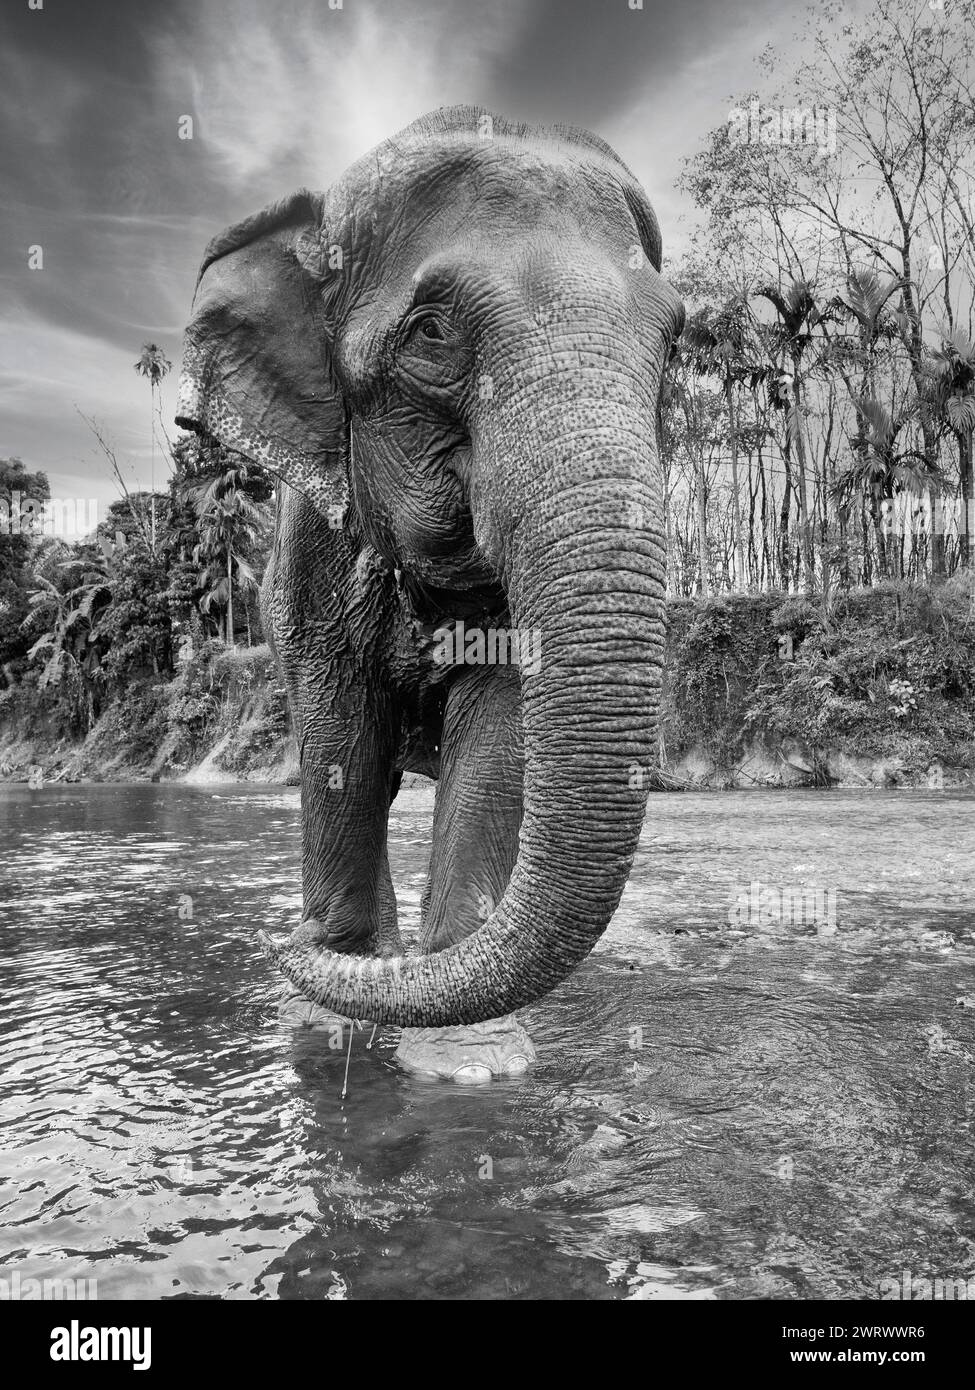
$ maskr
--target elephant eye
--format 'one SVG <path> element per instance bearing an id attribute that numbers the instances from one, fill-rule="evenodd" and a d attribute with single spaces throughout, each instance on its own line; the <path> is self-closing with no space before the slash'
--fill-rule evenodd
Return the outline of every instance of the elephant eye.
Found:
<path id="1" fill-rule="evenodd" d="M 462 324 L 453 319 L 448 309 L 434 303 L 417 306 L 401 323 L 391 345 L 404 382 L 421 391 L 427 404 L 433 403 L 438 393 L 443 393 L 441 405 L 452 410 L 457 406 L 454 398 L 472 368 L 472 352 Z"/>
<path id="2" fill-rule="evenodd" d="M 452 341 L 453 336 L 450 325 L 442 314 L 430 311 L 415 315 L 407 325 L 406 341 L 434 344 L 446 344 Z"/>

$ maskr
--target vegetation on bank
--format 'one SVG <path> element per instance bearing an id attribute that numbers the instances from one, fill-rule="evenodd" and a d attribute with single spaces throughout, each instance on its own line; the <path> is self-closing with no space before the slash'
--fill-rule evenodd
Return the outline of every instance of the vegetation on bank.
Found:
<path id="1" fill-rule="evenodd" d="M 20 459 L 0 460 L 0 596 L 0 775 L 22 772 L 25 758 L 64 776 L 118 777 L 183 775 L 216 745 L 221 745 L 217 773 L 288 771 L 286 697 L 263 637 L 257 595 L 273 532 L 273 483 L 265 473 L 214 444 L 183 435 L 169 451 L 170 478 L 166 493 L 131 493 L 109 447 L 104 445 L 122 494 L 90 534 L 74 540 L 59 534 L 44 518 L 51 491 L 43 473 L 29 473 Z"/>
<path id="2" fill-rule="evenodd" d="M 777 593 L 671 601 L 661 724 L 662 785 L 774 784 L 784 780 L 824 785 L 849 778 L 834 771 L 838 757 L 845 758 L 853 781 L 868 783 L 874 762 L 885 768 L 882 784 L 946 785 L 975 782 L 975 586 L 959 578 L 933 589 L 898 583 L 833 596 L 830 601 Z M 42 766 L 45 778 L 112 780 L 195 777 L 296 781 L 297 761 L 285 692 L 268 646 L 231 648 L 210 639 L 166 681 L 145 672 L 109 700 L 90 729 L 82 734 L 58 702 L 56 690 L 39 691 L 35 679 L 0 695 L 0 774 L 24 780 L 32 767 Z"/>
<path id="3" fill-rule="evenodd" d="M 837 780 L 836 765 L 886 764 L 883 781 L 928 784 L 975 780 L 975 576 L 960 575 L 940 586 L 920 587 L 902 582 L 812 598 L 778 593 L 671 601 L 662 724 L 663 766 L 678 764 L 690 752 L 707 755 L 720 782 L 747 761 L 757 747 L 766 750 L 767 776 L 776 760 L 806 775 L 795 780 L 824 784 Z"/>
<path id="4" fill-rule="evenodd" d="M 109 705 L 148 677 L 169 682 L 186 661 L 219 641 L 231 651 L 240 643 L 252 648 L 263 641 L 256 595 L 273 534 L 273 483 L 266 474 L 227 451 L 185 435 L 172 450 L 172 473 L 167 493 L 124 493 L 89 535 L 70 540 L 44 521 L 51 490 L 44 474 L 29 474 L 19 459 L 0 460 L 0 571 L 0 694 L 24 691 L 71 734 L 86 735 Z"/>
<path id="5" fill-rule="evenodd" d="M 213 780 L 250 779 L 287 782 L 297 780 L 297 755 L 291 731 L 287 697 L 268 646 L 232 649 L 208 641 L 165 682 L 143 674 L 105 703 L 91 727 L 81 735 L 49 693 L 40 697 L 33 682 L 0 694 L 0 777 L 23 780 L 39 767 L 45 780 L 168 780 L 201 774 L 201 764 Z"/>

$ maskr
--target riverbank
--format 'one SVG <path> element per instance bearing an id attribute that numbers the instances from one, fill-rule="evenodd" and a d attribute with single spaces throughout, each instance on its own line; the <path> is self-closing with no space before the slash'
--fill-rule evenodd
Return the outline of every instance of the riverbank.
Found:
<path id="1" fill-rule="evenodd" d="M 27 687 L 0 695 L 0 776 L 25 781 L 38 766 L 45 781 L 131 782 L 172 780 L 192 782 L 239 781 L 298 784 L 298 759 L 285 692 L 268 646 L 227 650 L 211 643 L 182 665 L 172 681 L 160 683 L 149 678 L 133 684 L 104 710 L 83 739 L 62 728 L 55 711 Z"/>
<path id="2" fill-rule="evenodd" d="M 774 593 L 671 602 L 661 713 L 660 759 L 656 768 L 633 767 L 631 775 L 663 789 L 827 785 L 869 787 L 975 785 L 975 608 L 971 581 L 957 579 L 937 589 L 892 585 L 814 600 Z M 285 691 L 267 646 L 229 651 L 209 643 L 164 684 L 148 676 L 107 707 L 84 738 L 64 729 L 56 703 L 31 680 L 0 695 L 0 778 L 9 780 L 80 781 L 239 781 L 297 784 L 298 762 Z"/>

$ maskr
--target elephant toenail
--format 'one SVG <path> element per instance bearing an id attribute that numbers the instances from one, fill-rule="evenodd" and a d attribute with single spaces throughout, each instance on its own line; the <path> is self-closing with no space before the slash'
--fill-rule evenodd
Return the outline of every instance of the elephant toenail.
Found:
<path id="1" fill-rule="evenodd" d="M 492 1078 L 492 1072 L 486 1065 L 470 1063 L 460 1067 L 451 1074 L 451 1080 L 459 1081 L 489 1082 Z"/>
<path id="2" fill-rule="evenodd" d="M 530 1059 L 523 1054 L 516 1054 L 509 1059 L 503 1069 L 505 1074 L 512 1075 L 522 1075 L 528 1070 L 531 1064 Z"/>

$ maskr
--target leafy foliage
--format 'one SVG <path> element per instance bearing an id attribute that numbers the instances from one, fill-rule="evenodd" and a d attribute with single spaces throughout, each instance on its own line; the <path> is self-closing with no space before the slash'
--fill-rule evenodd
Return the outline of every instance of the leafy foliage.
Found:
<path id="1" fill-rule="evenodd" d="M 171 679 L 181 658 L 206 646 L 219 633 L 230 647 L 238 640 L 234 598 L 243 617 L 248 644 L 261 637 L 255 594 L 270 535 L 270 480 L 238 457 L 204 440 L 186 436 L 174 449 L 175 470 L 168 496 L 125 491 L 91 538 L 71 545 L 32 534 L 0 534 L 0 653 L 6 684 L 26 681 L 45 710 L 66 735 L 86 735 L 107 706 L 148 682 Z M 47 480 L 14 460 L 0 465 L 0 501 L 17 494 L 48 498 Z M 211 713 L 205 701 L 187 694 L 178 723 L 195 726 Z M 153 357 L 148 344 L 139 365 L 155 388 L 168 364 Z"/>
<path id="2" fill-rule="evenodd" d="M 975 622 L 968 594 L 961 587 L 924 590 L 893 584 L 839 598 L 829 619 L 822 614 L 803 614 L 803 630 L 794 632 L 794 661 L 765 665 L 744 710 L 743 727 L 750 732 L 793 737 L 815 750 L 832 746 L 854 754 L 875 755 L 891 751 L 907 735 L 912 741 L 911 756 L 924 764 L 933 757 L 951 761 L 975 734 Z"/>
<path id="3" fill-rule="evenodd" d="M 30 570 L 31 556 L 36 543 L 29 534 L 16 530 L 13 515 L 15 510 L 19 514 L 24 498 L 45 501 L 50 495 L 48 480 L 43 473 L 30 473 L 19 459 L 0 459 L 0 686 L 11 684 L 22 669 L 30 642 L 23 631 L 23 623 L 29 612 L 32 581 Z"/>
<path id="4" fill-rule="evenodd" d="M 798 596 L 770 594 L 672 602 L 662 718 L 667 755 L 675 758 L 699 746 L 721 767 L 732 767 L 753 739 L 777 744 L 786 738 L 798 741 L 813 753 L 831 750 L 870 758 L 899 751 L 908 763 L 922 771 L 932 759 L 955 763 L 975 737 L 975 607 L 966 584 L 955 581 L 935 589 L 920 589 L 897 582 L 838 596 L 831 609 Z"/>

